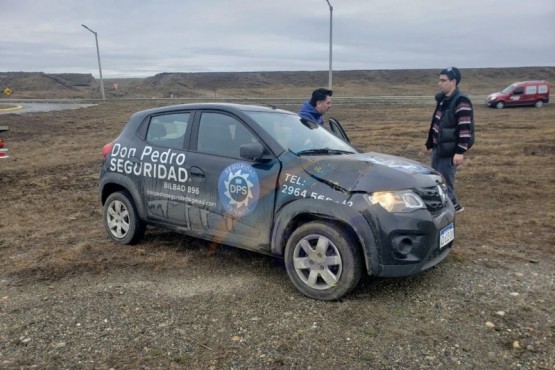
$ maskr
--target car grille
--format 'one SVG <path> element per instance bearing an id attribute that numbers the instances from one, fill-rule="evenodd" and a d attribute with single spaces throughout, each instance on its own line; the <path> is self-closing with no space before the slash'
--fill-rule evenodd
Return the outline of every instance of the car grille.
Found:
<path id="1" fill-rule="evenodd" d="M 416 189 L 416 193 L 420 196 L 426 205 L 427 208 L 430 212 L 435 213 L 440 212 L 445 206 L 446 196 L 445 189 L 440 186 L 442 185 L 436 185 L 436 186 L 421 188 Z"/>

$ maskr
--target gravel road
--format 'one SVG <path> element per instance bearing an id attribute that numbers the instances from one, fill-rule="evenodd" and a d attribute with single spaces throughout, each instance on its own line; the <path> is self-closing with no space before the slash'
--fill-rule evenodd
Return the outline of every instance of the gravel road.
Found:
<path id="1" fill-rule="evenodd" d="M 26 282 L 4 277 L 1 281 L 0 367 L 7 369 L 33 368 L 46 369 L 100 369 L 171 368 L 228 369 L 259 368 L 440 369 L 553 369 L 555 362 L 553 328 L 553 268 L 543 261 L 523 262 L 515 266 L 488 266 L 487 259 L 463 264 L 452 257 L 436 268 L 415 277 L 399 279 L 365 278 L 357 290 L 342 301 L 323 302 L 305 298 L 293 288 L 280 261 L 242 251 L 222 247 L 215 249 L 202 243 L 199 248 L 178 250 L 172 258 L 180 259 L 183 268 L 176 270 L 123 269 L 113 268 L 100 274 L 69 276 L 57 281 Z M 147 257 L 155 259 L 168 252 L 138 250 Z"/>

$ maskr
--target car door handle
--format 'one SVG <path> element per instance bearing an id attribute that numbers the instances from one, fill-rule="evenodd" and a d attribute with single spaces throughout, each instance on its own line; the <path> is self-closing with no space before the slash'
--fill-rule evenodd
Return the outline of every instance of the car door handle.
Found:
<path id="1" fill-rule="evenodd" d="M 205 177 L 204 173 L 199 167 L 193 166 L 190 170 L 189 172 L 191 176 L 204 178 Z"/>

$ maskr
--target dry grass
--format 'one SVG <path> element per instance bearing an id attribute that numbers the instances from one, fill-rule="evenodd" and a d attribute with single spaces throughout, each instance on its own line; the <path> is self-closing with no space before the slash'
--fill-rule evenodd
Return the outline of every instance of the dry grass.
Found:
<path id="1" fill-rule="evenodd" d="M 8 124 L 11 129 L 7 137 L 11 158 L 0 163 L 0 187 L 2 195 L 2 216 L 0 220 L 0 269 L 22 278 L 51 279 L 85 271 L 98 272 L 119 266 L 133 268 L 140 265 L 154 269 L 170 269 L 187 264 L 186 247 L 210 249 L 208 243 L 167 232 L 150 230 L 140 248 L 116 248 L 106 239 L 101 221 L 102 212 L 97 191 L 102 146 L 116 137 L 132 112 L 154 105 L 147 103 L 107 103 L 85 109 L 17 115 L 13 114 L 1 116 L 3 124 Z M 477 142 L 457 175 L 457 193 L 467 209 L 457 220 L 457 241 L 452 258 L 463 260 L 496 260 L 500 265 L 553 258 L 555 211 L 555 159 L 555 105 L 549 104 L 542 108 L 516 108 L 497 110 L 484 107 L 482 101 L 474 101 L 477 136 Z M 354 105 L 335 105 L 331 114 L 342 122 L 355 146 L 365 151 L 378 151 L 429 162 L 423 146 L 434 101 L 419 100 L 398 103 L 386 101 Z M 356 94 L 362 93 L 363 83 L 338 87 Z M 373 91 L 394 91 L 402 80 L 381 87 L 372 86 Z M 287 92 L 281 86 L 263 94 L 282 96 Z M 291 89 L 294 96 L 308 87 L 298 86 Z M 297 105 L 288 105 L 281 108 L 296 110 Z M 470 79 L 469 86 L 480 86 Z"/>
<path id="2" fill-rule="evenodd" d="M 514 108 L 502 110 L 489 109 L 475 101 L 475 113 L 477 142 L 465 159 L 464 166 L 459 169 L 457 177 L 457 193 L 467 209 L 458 219 L 458 252 L 461 257 L 474 259 L 485 253 L 524 260 L 536 260 L 553 257 L 554 234 L 555 176 L 554 156 L 555 152 L 555 107 L 547 105 L 546 109 L 524 108 Z M 373 120 L 363 121 L 356 117 L 351 125 L 355 126 L 351 137 L 362 149 L 387 152 L 427 162 L 428 158 L 423 145 L 432 106 L 407 108 L 375 107 L 381 117 L 379 123 Z M 368 116 L 374 116 L 375 109 L 368 108 Z"/>
<path id="3" fill-rule="evenodd" d="M 458 217 L 455 246 L 445 262 L 425 273 L 402 279 L 364 278 L 354 293 L 340 302 L 324 302 L 306 299 L 289 284 L 283 264 L 273 259 L 150 227 L 138 246 L 116 246 L 107 239 L 102 224 L 102 211 L 97 190 L 102 146 L 116 137 L 132 112 L 167 102 L 149 100 L 142 103 L 107 103 L 85 109 L 17 115 L 0 115 L 0 125 L 11 125 L 6 137 L 11 157 L 0 162 L 0 362 L 4 368 L 227 368 L 378 368 L 553 369 L 553 283 L 554 250 L 555 103 L 541 108 L 487 109 L 476 95 L 514 80 L 532 78 L 539 70 L 504 71 L 466 71 L 462 89 L 471 94 L 475 104 L 477 142 L 457 175 L 457 193 L 468 210 Z M 331 114 L 343 123 L 355 145 L 364 150 L 397 154 L 425 162 L 429 160 L 423 146 L 434 104 L 431 99 L 335 104 Z M 435 71 L 377 72 L 336 76 L 337 95 L 433 95 Z M 217 79 L 197 80 L 203 90 L 218 85 L 218 92 L 233 92 L 240 96 L 297 97 L 295 104 L 279 106 L 294 111 L 315 86 L 327 84 L 326 76 L 281 74 L 279 81 L 266 75 L 241 80 L 229 75 L 220 88 Z M 171 80 L 159 85 L 145 80 L 146 91 L 136 85 L 138 94 L 155 93 L 165 97 L 172 88 Z M 45 89 L 37 96 L 50 96 L 57 91 Z M 485 322 L 495 323 L 495 328 L 486 328 Z"/>

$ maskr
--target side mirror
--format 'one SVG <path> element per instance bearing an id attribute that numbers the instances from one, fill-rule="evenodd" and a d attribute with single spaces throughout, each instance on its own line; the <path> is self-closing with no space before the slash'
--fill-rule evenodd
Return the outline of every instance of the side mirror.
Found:
<path id="1" fill-rule="evenodd" d="M 267 159 L 264 157 L 265 151 L 263 145 L 259 143 L 247 143 L 249 144 L 244 144 L 240 146 L 240 157 L 247 160 L 252 161 L 263 161 Z"/>

